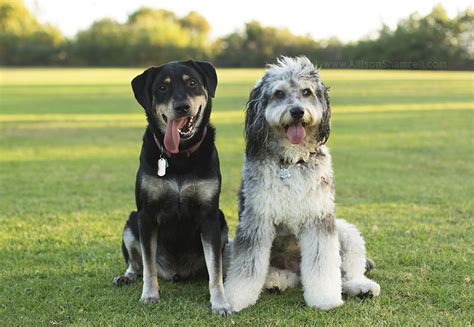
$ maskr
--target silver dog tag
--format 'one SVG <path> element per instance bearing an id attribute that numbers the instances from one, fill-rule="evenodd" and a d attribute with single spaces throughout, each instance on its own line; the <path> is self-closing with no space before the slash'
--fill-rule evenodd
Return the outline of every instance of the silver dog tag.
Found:
<path id="1" fill-rule="evenodd" d="M 279 175 L 281 179 L 286 179 L 292 176 L 291 175 L 291 174 L 288 168 L 280 168 L 280 172 Z"/>
<path id="2" fill-rule="evenodd" d="M 158 161 L 158 166 L 157 175 L 161 177 L 165 176 L 166 172 L 166 168 L 168 167 L 168 163 L 166 159 L 164 158 L 160 158 Z"/>

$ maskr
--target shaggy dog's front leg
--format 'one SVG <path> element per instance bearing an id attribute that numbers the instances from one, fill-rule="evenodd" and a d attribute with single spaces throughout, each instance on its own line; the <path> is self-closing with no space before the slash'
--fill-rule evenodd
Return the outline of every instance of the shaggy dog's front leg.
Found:
<path id="1" fill-rule="evenodd" d="M 300 235 L 300 243 L 302 260 L 301 263 L 301 275 L 304 292 L 304 297 L 308 306 L 326 310 L 334 308 L 343 304 L 341 293 L 341 274 L 340 270 L 341 264 L 341 260 L 339 252 L 339 242 L 335 228 L 333 218 L 328 218 L 332 221 L 325 221 L 319 224 L 305 226 Z"/>
<path id="2" fill-rule="evenodd" d="M 255 304 L 263 287 L 269 266 L 271 245 L 274 237 L 274 230 L 273 226 L 264 227 L 252 225 L 242 226 L 246 222 L 241 222 L 236 232 L 236 236 L 233 243 L 233 247 L 231 257 L 231 262 L 225 283 L 225 290 L 227 297 L 233 309 L 237 312 L 251 305 Z"/>

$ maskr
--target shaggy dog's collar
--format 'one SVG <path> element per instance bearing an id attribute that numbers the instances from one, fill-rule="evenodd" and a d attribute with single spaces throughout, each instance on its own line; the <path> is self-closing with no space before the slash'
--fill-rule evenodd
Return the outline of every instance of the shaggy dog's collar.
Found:
<path id="1" fill-rule="evenodd" d="M 299 165 L 306 164 L 311 158 L 324 155 L 322 151 L 318 148 L 317 147 L 316 151 L 310 152 L 308 154 L 305 158 L 301 157 L 295 162 L 294 161 L 290 161 L 285 158 L 281 157 L 279 161 L 280 167 L 288 167 L 292 165 Z"/>
<path id="2" fill-rule="evenodd" d="M 286 179 L 291 177 L 292 175 L 289 168 L 294 165 L 298 166 L 299 167 L 306 167 L 307 164 L 310 159 L 319 155 L 325 155 L 319 150 L 321 149 L 318 149 L 314 152 L 309 152 L 307 156 L 304 157 L 306 158 L 300 158 L 295 164 L 294 161 L 288 161 L 287 159 L 280 157 L 279 166 L 280 168 L 279 175 L 281 179 Z"/>

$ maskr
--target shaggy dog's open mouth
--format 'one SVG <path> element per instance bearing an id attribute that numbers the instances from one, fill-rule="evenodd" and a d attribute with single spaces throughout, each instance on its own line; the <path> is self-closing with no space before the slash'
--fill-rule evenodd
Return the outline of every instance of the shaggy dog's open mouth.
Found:
<path id="1" fill-rule="evenodd" d="M 306 134 L 305 129 L 306 126 L 308 126 L 308 123 L 304 122 L 297 122 L 289 125 L 285 125 L 284 128 L 291 143 L 296 145 L 301 144 Z"/>
<path id="2" fill-rule="evenodd" d="M 171 153 L 179 153 L 179 144 L 181 139 L 187 139 L 191 138 L 194 134 L 195 129 L 195 125 L 199 118 L 201 111 L 202 105 L 198 111 L 196 115 L 192 116 L 184 117 L 168 121 L 168 118 L 164 115 L 162 115 L 167 127 L 164 140 L 164 144 L 166 149 Z"/>

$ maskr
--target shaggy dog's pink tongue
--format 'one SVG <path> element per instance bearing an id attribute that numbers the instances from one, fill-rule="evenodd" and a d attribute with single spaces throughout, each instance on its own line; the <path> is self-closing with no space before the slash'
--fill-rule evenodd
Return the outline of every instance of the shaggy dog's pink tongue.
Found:
<path id="1" fill-rule="evenodd" d="M 292 144 L 300 144 L 303 140 L 305 136 L 305 130 L 301 123 L 295 123 L 297 124 L 290 125 L 287 131 L 287 135 L 289 139 Z"/>
<path id="2" fill-rule="evenodd" d="M 166 133 L 164 139 L 164 145 L 167 151 L 174 154 L 179 152 L 179 148 L 180 136 L 178 129 L 181 129 L 186 123 L 187 119 L 186 117 L 175 120 L 168 120 Z"/>

